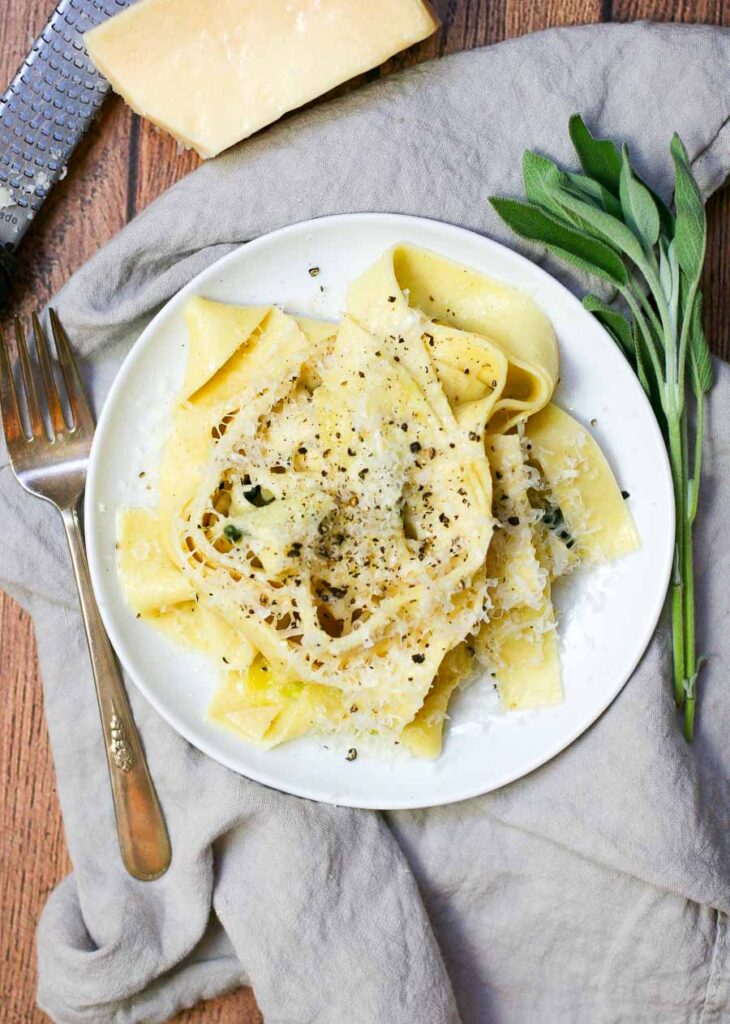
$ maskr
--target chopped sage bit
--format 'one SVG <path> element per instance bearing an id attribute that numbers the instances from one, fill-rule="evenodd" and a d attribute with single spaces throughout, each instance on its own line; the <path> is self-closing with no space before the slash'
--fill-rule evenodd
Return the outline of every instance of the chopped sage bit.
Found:
<path id="1" fill-rule="evenodd" d="M 542 511 L 542 524 L 555 533 L 568 549 L 572 549 L 575 545 L 575 541 L 567 527 L 561 508 L 543 497 L 533 490 L 529 490 L 528 495 L 532 507 Z"/>
<path id="2" fill-rule="evenodd" d="M 260 485 L 255 485 L 251 490 L 243 492 L 244 498 L 253 505 L 260 508 L 265 507 L 272 503 L 276 499 L 268 492 L 264 492 Z"/>
<path id="3" fill-rule="evenodd" d="M 544 508 L 542 520 L 545 526 L 556 531 L 562 528 L 564 524 L 564 519 L 561 507 L 548 503 Z"/>
<path id="4" fill-rule="evenodd" d="M 223 529 L 223 535 L 232 542 L 238 542 L 243 536 L 243 532 L 238 527 L 231 523 L 228 523 Z"/>
<path id="5" fill-rule="evenodd" d="M 358 754 L 356 748 L 350 748 L 346 756 L 346 760 L 352 762 L 357 758 Z"/>

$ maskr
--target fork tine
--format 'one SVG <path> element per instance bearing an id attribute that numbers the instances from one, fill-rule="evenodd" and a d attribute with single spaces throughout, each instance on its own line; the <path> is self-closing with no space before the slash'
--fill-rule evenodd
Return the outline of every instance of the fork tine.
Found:
<path id="1" fill-rule="evenodd" d="M 74 428 L 94 432 L 94 421 L 67 335 L 54 309 L 49 308 L 49 317 L 53 335 L 74 421 Z"/>
<path id="2" fill-rule="evenodd" d="M 0 407 L 7 445 L 9 450 L 12 442 L 24 438 L 24 433 L 20 416 L 18 397 L 12 373 L 8 349 L 4 332 L 0 325 Z"/>
<path id="3" fill-rule="evenodd" d="M 32 322 L 36 349 L 40 364 L 45 393 L 53 429 L 56 434 L 63 432 L 66 427 L 46 338 L 37 315 L 33 311 Z"/>
<path id="4" fill-rule="evenodd" d="M 15 334 L 27 404 L 32 437 L 41 437 L 44 432 L 44 426 L 39 404 L 36 388 L 28 351 L 25 334 L 21 320 L 16 315 L 15 320 Z"/>

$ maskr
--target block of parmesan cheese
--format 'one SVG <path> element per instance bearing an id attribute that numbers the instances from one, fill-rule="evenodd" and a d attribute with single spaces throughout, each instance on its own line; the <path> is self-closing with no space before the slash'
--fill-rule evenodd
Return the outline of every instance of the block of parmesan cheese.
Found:
<path id="1" fill-rule="evenodd" d="M 134 110 L 209 158 L 339 84 L 383 62 L 392 55 L 432 34 L 439 24 L 427 0 L 140 0 L 85 35 L 87 50 L 96 67 Z"/>

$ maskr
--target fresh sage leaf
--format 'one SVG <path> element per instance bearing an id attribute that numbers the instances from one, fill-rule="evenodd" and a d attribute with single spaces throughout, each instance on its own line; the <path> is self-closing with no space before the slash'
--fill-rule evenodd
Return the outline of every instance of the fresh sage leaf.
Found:
<path id="1" fill-rule="evenodd" d="M 650 192 L 636 177 L 631 166 L 627 146 L 622 147 L 622 164 L 620 178 L 620 202 L 626 224 L 641 240 L 647 253 L 651 252 L 658 240 L 661 226 L 658 209 Z"/>
<path id="2" fill-rule="evenodd" d="M 616 197 L 619 198 L 621 165 L 621 157 L 613 140 L 601 140 L 593 137 L 579 114 L 574 114 L 569 120 L 569 133 L 582 167 L 587 176 L 596 180 Z"/>
<path id="3" fill-rule="evenodd" d="M 695 297 L 691 315 L 690 338 L 689 342 L 690 366 L 694 394 L 706 393 L 711 389 L 714 378 L 714 372 L 711 352 L 702 325 L 702 295 L 699 291 Z"/>
<path id="4" fill-rule="evenodd" d="M 668 299 L 670 309 L 675 325 L 678 321 L 680 300 L 681 294 L 681 280 L 682 276 L 678 261 L 677 253 L 676 240 L 672 239 L 667 250 L 667 255 L 672 282 L 672 286 Z"/>
<path id="5" fill-rule="evenodd" d="M 632 338 L 637 374 L 644 390 L 648 397 L 651 399 L 651 387 L 648 376 L 647 367 L 648 361 L 644 354 L 644 347 L 645 343 L 640 330 L 635 320 L 632 320 L 631 325 Z"/>
<path id="6" fill-rule="evenodd" d="M 601 209 L 615 217 L 622 218 L 623 214 L 621 204 L 610 191 L 598 182 L 582 174 L 567 171 L 564 176 L 568 183 L 572 188 L 573 193 L 581 197 L 592 201 Z"/>
<path id="7" fill-rule="evenodd" d="M 560 189 L 560 184 L 566 177 L 551 160 L 531 151 L 525 151 L 523 158 L 523 178 L 526 197 L 533 203 L 560 217 L 564 216 L 562 208 L 557 200 Z"/>
<path id="8" fill-rule="evenodd" d="M 569 194 L 564 188 L 561 192 L 561 202 L 570 212 L 580 217 L 587 230 L 602 242 L 623 253 L 639 266 L 644 264 L 645 254 L 641 244 L 631 229 L 621 221 L 577 197 Z"/>
<path id="9" fill-rule="evenodd" d="M 647 189 L 654 200 L 660 217 L 661 229 L 668 240 L 674 238 L 675 224 L 675 217 L 667 205 L 658 193 L 647 185 L 639 176 L 635 174 L 636 178 Z"/>
<path id="10" fill-rule="evenodd" d="M 672 266 L 669 254 L 669 247 L 663 238 L 659 240 L 659 280 L 662 292 L 668 303 L 673 292 L 674 287 Z"/>
<path id="11" fill-rule="evenodd" d="M 611 139 L 598 139 L 591 135 L 580 115 L 576 114 L 571 117 L 569 124 L 570 136 L 586 176 L 594 179 L 618 199 L 620 195 L 620 182 L 622 159 L 618 147 Z M 674 237 L 674 217 L 664 201 L 636 175 L 637 179 L 648 189 L 656 204 L 660 217 L 662 227 L 668 238 Z M 615 212 L 607 208 L 607 212 Z"/>
<path id="12" fill-rule="evenodd" d="M 602 301 L 599 297 L 589 293 L 583 300 L 583 306 L 596 317 L 596 318 L 612 336 L 617 343 L 630 358 L 634 356 L 634 344 L 629 320 L 616 309 Z"/>
<path id="13" fill-rule="evenodd" d="M 674 161 L 675 171 L 675 204 L 676 214 L 675 237 L 678 262 L 691 283 L 696 283 L 699 279 L 704 261 L 706 248 L 706 218 L 704 206 L 700 192 L 691 169 L 688 155 L 680 137 L 675 133 L 671 142 L 670 151 Z"/>
<path id="14" fill-rule="evenodd" d="M 492 196 L 490 202 L 497 213 L 513 231 L 523 238 L 544 244 L 553 252 L 584 272 L 597 276 L 615 285 L 622 286 L 628 282 L 628 274 L 625 264 L 613 249 L 587 234 L 560 221 L 539 207 L 519 201 Z"/>

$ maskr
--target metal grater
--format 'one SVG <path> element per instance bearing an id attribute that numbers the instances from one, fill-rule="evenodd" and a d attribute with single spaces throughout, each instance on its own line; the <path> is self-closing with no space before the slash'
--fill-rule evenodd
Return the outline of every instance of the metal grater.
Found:
<path id="1" fill-rule="evenodd" d="M 14 262 L 13 253 L 54 184 L 65 175 L 67 162 L 101 105 L 110 85 L 93 67 L 84 46 L 82 33 L 128 6 L 132 0 L 60 0 L 43 32 L 38 37 L 0 102 L 0 302 L 7 291 Z"/>

